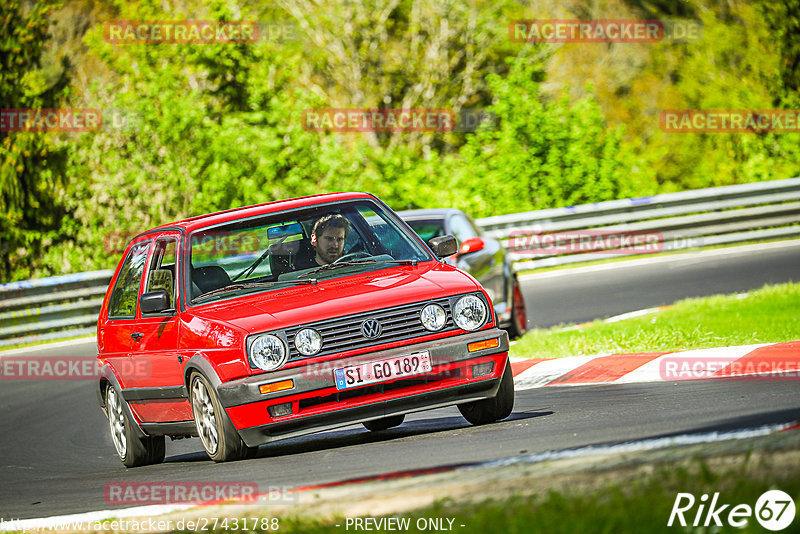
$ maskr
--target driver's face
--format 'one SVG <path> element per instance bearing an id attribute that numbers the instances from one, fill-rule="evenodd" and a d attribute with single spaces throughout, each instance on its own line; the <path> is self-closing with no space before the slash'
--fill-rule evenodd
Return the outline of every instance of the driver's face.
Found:
<path id="1" fill-rule="evenodd" d="M 327 228 L 322 234 L 316 236 L 316 259 L 318 263 L 322 265 L 331 263 L 342 256 L 345 239 L 345 228 Z"/>

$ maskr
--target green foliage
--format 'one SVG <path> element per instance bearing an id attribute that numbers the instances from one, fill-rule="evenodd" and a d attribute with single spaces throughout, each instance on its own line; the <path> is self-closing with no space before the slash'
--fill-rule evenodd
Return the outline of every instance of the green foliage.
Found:
<path id="1" fill-rule="evenodd" d="M 798 50 L 792 34 L 798 23 L 797 2 L 751 2 L 736 0 L 723 4 L 710 0 L 692 0 L 692 5 L 703 28 L 701 42 L 658 44 L 651 49 L 647 72 L 659 73 L 657 102 L 661 109 L 740 110 L 796 109 L 800 102 L 796 99 Z M 792 177 L 800 174 L 800 135 L 795 133 L 667 133 L 660 130 L 654 113 L 648 130 L 642 133 L 649 141 L 639 149 L 649 168 L 653 168 L 663 191 L 674 191 Z M 653 103 L 643 102 L 645 108 Z M 788 82 L 794 76 L 794 84 Z"/>
<path id="2" fill-rule="evenodd" d="M 287 0 L 263 6 L 226 0 L 113 0 L 94 7 L 67 0 L 68 8 L 56 12 L 48 0 L 27 10 L 16 0 L 0 5 L 4 37 L 0 45 L 0 94 L 4 108 L 82 107 L 104 110 L 104 128 L 83 134 L 0 133 L 0 279 L 7 280 L 115 266 L 123 236 L 192 215 L 283 198 L 342 190 L 372 191 L 394 208 L 457 206 L 477 217 L 739 182 L 790 177 L 800 173 L 800 139 L 797 134 L 668 134 L 657 127 L 660 109 L 759 109 L 798 106 L 797 0 L 719 3 L 715 0 L 578 2 L 572 8 L 545 3 L 537 8 L 565 14 L 560 18 L 698 17 L 704 25 L 703 43 L 584 45 L 545 48 L 510 42 L 507 32 L 509 20 L 530 18 L 532 7 L 510 0 L 482 3 L 423 0 L 332 1 Z M 477 132 L 318 133 L 302 128 L 303 110 L 328 107 L 483 109 L 496 118 Z M 266 27 L 256 43 L 183 44 L 107 43 L 102 38 L 102 22 L 109 20 L 252 20 L 291 29 L 289 38 Z M 90 23 L 81 43 L 71 43 L 56 31 L 57 46 L 70 51 L 71 64 L 45 54 L 48 24 L 63 19 Z"/>
<path id="3" fill-rule="evenodd" d="M 66 148 L 58 143 L 53 134 L 28 131 L 0 132 L 0 272 L 0 279 L 24 278 L 32 274 L 31 263 L 36 261 L 43 248 L 60 239 L 58 230 L 64 213 L 60 197 L 64 176 Z M 47 17 L 58 4 L 50 1 L 39 2 L 29 10 L 18 0 L 10 0 L 0 3 L 0 87 L 0 100 L 3 110 L 53 108 L 59 108 L 67 91 L 68 76 L 66 62 L 52 72 L 40 69 L 41 57 L 50 22 Z"/>
<path id="4" fill-rule="evenodd" d="M 598 105 L 591 95 L 572 103 L 565 97 L 548 102 L 540 96 L 537 80 L 543 67 L 523 55 L 515 59 L 507 77 L 489 76 L 487 81 L 495 97 L 495 103 L 489 109 L 496 117 L 498 126 L 480 129 L 475 136 L 471 136 L 460 152 L 461 160 L 456 172 L 455 191 L 467 193 L 463 199 L 453 198 L 452 202 L 479 216 L 523 211 L 606 200 L 651 193 L 656 188 L 634 172 L 633 155 L 621 145 L 623 128 L 609 129 Z"/>

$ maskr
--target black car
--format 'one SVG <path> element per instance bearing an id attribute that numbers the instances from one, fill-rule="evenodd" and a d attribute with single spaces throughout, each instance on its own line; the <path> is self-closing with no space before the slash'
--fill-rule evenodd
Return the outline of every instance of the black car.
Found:
<path id="1" fill-rule="evenodd" d="M 459 253 L 444 260 L 473 276 L 486 289 L 492 300 L 499 324 L 508 330 L 510 337 L 518 337 L 525 333 L 527 323 L 524 299 L 517 279 L 506 251 L 499 241 L 485 236 L 473 219 L 460 210 L 452 208 L 401 211 L 397 212 L 425 242 L 435 237 L 450 234 L 455 236 L 459 245 Z"/>

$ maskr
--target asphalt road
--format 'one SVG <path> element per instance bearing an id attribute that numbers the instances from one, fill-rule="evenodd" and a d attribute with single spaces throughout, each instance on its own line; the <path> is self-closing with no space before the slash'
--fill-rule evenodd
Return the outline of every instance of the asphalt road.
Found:
<path id="1" fill-rule="evenodd" d="M 401 427 L 373 435 L 360 426 L 261 446 L 256 459 L 215 465 L 202 451 L 198 439 L 167 442 L 167 459 L 163 464 L 134 469 L 125 469 L 115 455 L 105 420 L 96 405 L 92 384 L 59 382 L 4 383 L 0 398 L 3 407 L 0 428 L 2 460 L 0 494 L 0 517 L 8 519 L 40 517 L 114 508 L 104 502 L 103 487 L 109 483 L 156 481 L 224 481 L 255 482 L 263 492 L 279 487 L 292 488 L 390 472 L 480 461 L 595 444 L 611 443 L 685 433 L 729 430 L 800 420 L 800 382 L 739 381 L 694 382 L 542 388 L 517 392 L 515 410 L 508 420 L 482 427 L 469 426 L 454 407 L 411 415 Z"/>
<path id="2" fill-rule="evenodd" d="M 359 426 L 262 446 L 254 460 L 214 465 L 203 452 L 198 439 L 168 442 L 165 464 L 126 470 L 116 457 L 105 419 L 97 406 L 94 383 L 82 381 L 1 381 L 0 386 L 0 519 L 43 517 L 109 508 L 103 498 L 105 483 L 145 481 L 244 481 L 257 483 L 262 491 L 284 486 L 290 488 L 398 471 L 496 459 L 515 455 L 663 436 L 671 434 L 752 427 L 800 420 L 800 381 L 717 381 L 543 388 L 518 392 L 514 413 L 508 420 L 483 427 L 470 427 L 454 408 L 414 414 L 401 427 L 373 435 Z M 576 322 L 671 302 L 689 296 L 753 289 L 767 283 L 798 279 L 800 245 L 765 250 L 654 261 L 633 266 L 593 269 L 580 276 L 573 274 L 526 278 L 522 282 L 533 323 L 543 325 L 565 321 Z M 31 354 L 93 357 L 94 349 L 92 342 L 37 351 Z"/>
<path id="3" fill-rule="evenodd" d="M 724 293 L 742 292 L 759 288 L 764 285 L 790 281 L 800 282 L 800 239 L 786 242 L 730 248 L 637 260 L 523 276 L 520 280 L 526 304 L 529 327 L 548 327 L 563 323 L 579 323 L 646 308 L 670 304 L 680 299 Z"/>

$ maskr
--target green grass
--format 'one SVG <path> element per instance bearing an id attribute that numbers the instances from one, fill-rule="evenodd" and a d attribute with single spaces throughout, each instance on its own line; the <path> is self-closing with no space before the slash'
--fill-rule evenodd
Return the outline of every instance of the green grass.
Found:
<path id="1" fill-rule="evenodd" d="M 800 477 L 796 465 L 784 470 L 777 465 L 762 471 L 761 466 L 746 457 L 739 465 L 717 469 L 710 468 L 702 459 L 677 467 L 662 465 L 649 474 L 623 483 L 599 485 L 592 489 L 573 488 L 567 492 L 551 491 L 538 495 L 496 499 L 489 497 L 478 504 L 464 504 L 446 500 L 429 507 L 406 514 L 398 514 L 389 517 L 410 519 L 408 532 L 431 532 L 417 527 L 417 520 L 443 519 L 453 519 L 451 531 L 469 534 L 496 533 L 511 534 L 642 533 L 663 532 L 667 533 L 766 532 L 752 516 L 743 530 L 726 525 L 727 515 L 733 506 L 744 504 L 754 508 L 759 496 L 769 489 L 779 489 L 791 495 L 795 502 L 800 502 Z M 305 517 L 280 518 L 280 532 L 335 534 L 356 531 L 352 525 L 346 530 L 346 519 L 324 520 Z M 720 492 L 717 505 L 730 504 L 720 516 L 723 527 L 691 527 L 703 494 L 711 495 Z M 685 513 L 688 526 L 666 526 L 678 492 L 694 494 L 695 506 Z M 796 517 L 793 523 L 781 533 L 800 533 L 800 518 Z M 485 494 L 491 496 L 492 488 L 487 486 Z M 700 525 L 706 519 L 703 513 Z M 378 528 L 377 532 L 389 532 Z"/>
<path id="2" fill-rule="evenodd" d="M 687 299 L 657 313 L 612 323 L 595 322 L 575 330 L 565 330 L 563 325 L 548 329 L 534 330 L 526 334 L 511 350 L 512 356 L 546 358 L 614 353 L 671 351 L 796 340 L 800 339 L 800 284 L 786 283 L 763 287 L 744 296 L 726 295 Z"/>

